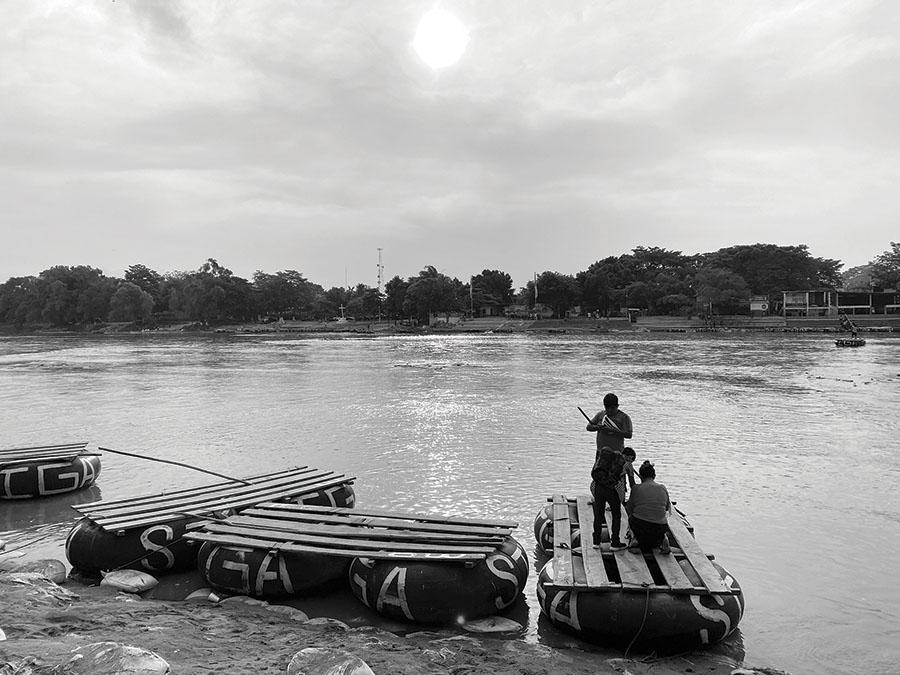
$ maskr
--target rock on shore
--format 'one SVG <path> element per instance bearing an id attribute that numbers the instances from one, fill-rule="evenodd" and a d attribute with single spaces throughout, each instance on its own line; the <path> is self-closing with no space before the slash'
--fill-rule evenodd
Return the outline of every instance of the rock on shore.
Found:
<path id="1" fill-rule="evenodd" d="M 71 670 L 73 657 L 97 652 L 111 659 L 117 654 L 132 654 L 159 669 L 142 672 L 202 673 L 219 672 L 284 675 L 293 661 L 294 672 L 344 672 L 401 675 L 443 674 L 464 675 L 534 675 L 618 673 L 673 675 L 677 673 L 705 673 L 709 675 L 730 675 L 739 664 L 701 653 L 679 658 L 650 661 L 599 658 L 597 654 L 577 649 L 556 649 L 520 641 L 460 634 L 459 630 L 423 631 L 402 636 L 373 627 L 352 628 L 337 620 L 305 620 L 305 614 L 274 605 L 239 602 L 173 602 L 140 599 L 138 595 L 118 592 L 110 588 L 67 584 L 65 588 L 34 572 L 0 573 L 0 594 L 6 607 L 17 608 L 0 616 L 0 658 L 0 675 L 58 675 L 88 671 Z M 109 647 L 89 647 L 97 643 L 114 643 L 137 650 L 108 651 Z M 744 669 L 741 673 L 776 673 Z"/>

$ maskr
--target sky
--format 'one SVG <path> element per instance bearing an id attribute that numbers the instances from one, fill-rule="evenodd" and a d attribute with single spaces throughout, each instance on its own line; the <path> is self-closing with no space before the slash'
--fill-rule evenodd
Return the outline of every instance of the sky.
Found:
<path id="1" fill-rule="evenodd" d="M 379 251 L 385 279 L 414 276 L 427 265 L 463 281 L 487 268 L 508 272 L 517 288 L 544 270 L 574 275 L 598 260 L 650 245 L 693 254 L 739 244 L 807 245 L 812 256 L 841 260 L 847 268 L 865 264 L 900 239 L 900 3 L 767 0 L 653 2 L 640 0 L 265 1 L 37 0 L 0 3 L 0 281 L 61 265 L 90 265 L 119 278 L 128 266 L 141 263 L 161 273 L 195 270 L 209 257 L 241 276 L 295 269 L 322 286 L 377 285 Z M 453 65 L 431 68 L 413 46 L 422 16 L 437 8 L 454 15 L 466 30 L 465 52 Z"/>

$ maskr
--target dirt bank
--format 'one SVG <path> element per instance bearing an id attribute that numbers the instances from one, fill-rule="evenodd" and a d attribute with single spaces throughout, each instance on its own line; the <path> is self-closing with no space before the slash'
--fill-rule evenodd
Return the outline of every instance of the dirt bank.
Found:
<path id="1" fill-rule="evenodd" d="M 556 649 L 501 637 L 477 636 L 458 630 L 413 633 L 403 636 L 374 627 L 350 627 L 332 619 L 307 619 L 295 609 L 272 605 L 250 605 L 237 601 L 214 603 L 206 599 L 180 602 L 144 599 L 102 587 L 88 587 L 68 581 L 62 587 L 34 575 L 0 574 L 0 630 L 0 674 L 50 674 L 55 666 L 66 661 L 74 649 L 96 642 L 111 641 L 148 649 L 169 662 L 172 673 L 284 673 L 294 653 L 308 647 L 342 648 L 364 660 L 376 674 L 529 675 L 619 673 L 670 675 L 676 673 L 730 674 L 740 665 L 724 657 L 701 652 L 660 660 L 607 659 L 589 648 Z M 776 673 L 762 668 L 757 673 Z"/>

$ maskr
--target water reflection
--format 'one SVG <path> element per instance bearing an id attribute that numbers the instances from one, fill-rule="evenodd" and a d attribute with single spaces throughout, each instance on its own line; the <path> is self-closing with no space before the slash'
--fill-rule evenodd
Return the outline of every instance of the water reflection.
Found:
<path id="1" fill-rule="evenodd" d="M 321 339 L 307 336 L 75 336 L 63 338 L 0 338 L 0 432 L 9 445 L 39 444 L 53 438 L 85 438 L 99 445 L 183 461 L 235 476 L 305 464 L 357 476 L 358 506 L 518 521 L 515 537 L 529 550 L 534 571 L 525 592 L 529 641 L 568 640 L 540 627 L 535 584 L 543 557 L 533 550 L 533 517 L 553 493 L 586 494 L 595 445 L 576 406 L 596 411 L 605 392 L 615 391 L 634 422 L 637 458 L 655 461 L 660 478 L 691 519 L 701 544 L 734 572 L 744 588 L 748 606 L 738 646 L 753 661 L 796 671 L 851 672 L 855 668 L 886 672 L 896 636 L 889 627 L 900 624 L 900 593 L 891 582 L 900 539 L 885 535 L 900 522 L 893 479 L 900 471 L 895 439 L 900 435 L 900 340 L 877 336 L 862 350 L 835 350 L 829 338 L 805 335 L 612 333 L 599 336 L 492 335 Z M 107 499 L 201 484 L 196 473 L 123 457 L 105 457 L 100 484 Z M 60 559 L 72 501 L 61 507 L 0 504 L 0 529 L 41 534 L 45 523 L 62 531 L 53 544 Z M 848 466 L 859 479 L 851 512 L 834 490 L 847 482 Z M 879 546 L 855 546 L 852 554 L 821 542 L 879 541 Z"/>
<path id="2" fill-rule="evenodd" d="M 22 500 L 0 500 L 0 531 L 8 532 L 28 529 L 44 525 L 51 525 L 61 523 L 71 523 L 82 516 L 71 507 L 79 504 L 102 500 L 102 492 L 99 486 L 95 485 L 88 488 L 70 493 L 48 497 Z"/>

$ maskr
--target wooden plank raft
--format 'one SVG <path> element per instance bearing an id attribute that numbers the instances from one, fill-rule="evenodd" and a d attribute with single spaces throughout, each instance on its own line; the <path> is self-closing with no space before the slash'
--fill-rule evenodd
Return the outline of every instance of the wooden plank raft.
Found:
<path id="1" fill-rule="evenodd" d="M 69 462 L 80 456 L 100 456 L 98 452 L 90 452 L 86 451 L 87 442 L 72 443 L 42 446 L 38 446 L 4 449 L 0 450 L 0 468 L 11 465 L 35 462 Z"/>
<path id="2" fill-rule="evenodd" d="M 73 505 L 74 509 L 108 531 L 122 533 L 128 530 L 182 519 L 187 516 L 202 519 L 213 515 L 217 512 L 241 509 L 276 500 L 301 497 L 308 494 L 353 482 L 355 478 L 328 471 L 321 471 L 307 467 L 299 467 L 292 469 L 250 477 L 241 481 L 228 481 L 170 492 L 138 497 Z"/>
<path id="3" fill-rule="evenodd" d="M 342 557 L 358 557 L 383 560 L 412 560 L 471 563 L 484 559 L 498 548 L 517 526 L 515 522 L 453 518 L 415 514 L 405 514 L 384 510 L 359 510 L 346 508 L 311 506 L 269 502 L 213 522 L 206 522 L 186 534 L 186 540 L 287 552 L 316 553 Z"/>
<path id="4" fill-rule="evenodd" d="M 656 550 L 650 555 L 636 554 L 628 549 L 612 550 L 609 543 L 604 541 L 598 550 L 591 545 L 594 520 L 592 499 L 588 496 L 579 496 L 574 500 L 576 505 L 581 545 L 573 544 L 569 507 L 572 501 L 563 495 L 555 495 L 552 499 L 555 580 L 544 586 L 569 590 L 590 590 L 643 591 L 683 594 L 734 594 L 676 513 L 671 513 L 668 520 L 669 530 L 679 545 L 667 556 Z M 681 565 L 686 563 L 701 582 L 695 585 Z M 627 517 L 623 508 L 620 539 L 624 541 L 627 528 Z M 605 518 L 607 527 L 611 530 L 611 513 L 607 507 Z"/>

